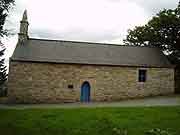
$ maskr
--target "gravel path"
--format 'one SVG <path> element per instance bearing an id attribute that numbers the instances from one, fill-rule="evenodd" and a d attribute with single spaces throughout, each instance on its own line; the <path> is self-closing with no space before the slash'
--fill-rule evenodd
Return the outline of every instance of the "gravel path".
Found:
<path id="1" fill-rule="evenodd" d="M 100 102 L 82 103 L 74 103 L 56 104 L 20 104 L 12 105 L 0 104 L 0 109 L 7 109 L 5 108 L 12 109 L 20 109 L 37 108 L 73 108 L 86 107 L 90 108 L 101 107 L 130 107 L 143 106 L 141 107 L 148 106 L 180 106 L 180 95 L 175 95 L 173 96 L 164 96 L 156 97 L 141 99 L 128 100 L 116 102 Z"/>

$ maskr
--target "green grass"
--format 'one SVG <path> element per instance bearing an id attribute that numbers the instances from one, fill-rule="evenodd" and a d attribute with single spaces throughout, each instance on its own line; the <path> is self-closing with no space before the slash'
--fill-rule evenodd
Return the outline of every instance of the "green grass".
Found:
<path id="1" fill-rule="evenodd" d="M 115 128 L 120 129 L 127 130 L 128 135 L 143 135 L 145 131 L 155 128 L 166 129 L 170 129 L 171 131 L 180 133 L 180 107 L 143 107 L 121 108 L 89 108 L 67 109 L 43 109 L 45 108 L 39 109 L 26 109 L 22 110 L 8 109 L 0 109 L 0 134 L 3 135 L 113 135 L 113 129 Z"/>

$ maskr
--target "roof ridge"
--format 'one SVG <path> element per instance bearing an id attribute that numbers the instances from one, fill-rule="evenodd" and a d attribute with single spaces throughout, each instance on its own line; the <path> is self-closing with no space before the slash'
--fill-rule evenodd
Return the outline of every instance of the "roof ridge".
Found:
<path id="1" fill-rule="evenodd" d="M 45 41 L 60 42 L 64 42 L 79 43 L 94 44 L 102 45 L 107 46 L 114 46 L 125 47 L 129 47 L 144 48 L 158 48 L 160 47 L 150 46 L 135 46 L 131 45 L 119 44 L 105 43 L 95 42 L 85 41 L 81 41 L 67 40 L 63 40 L 51 39 L 47 39 L 33 38 L 29 38 L 29 40 L 34 40 Z"/>

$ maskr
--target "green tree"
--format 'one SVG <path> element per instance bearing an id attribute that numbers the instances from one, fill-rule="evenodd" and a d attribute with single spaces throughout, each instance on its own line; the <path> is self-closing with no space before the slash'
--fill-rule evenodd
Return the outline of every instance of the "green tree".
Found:
<path id="1" fill-rule="evenodd" d="M 180 17 L 180 1 L 178 5 L 175 9 L 165 9 L 161 11 L 155 16 L 146 24 L 143 26 L 136 26 L 134 29 L 130 30 L 129 28 L 128 33 L 128 34 L 124 42 L 127 45 L 146 46 L 154 46 L 159 47 L 164 51 L 168 52 L 169 55 L 172 60 L 176 63 L 180 63 Z"/>
<path id="2" fill-rule="evenodd" d="M 7 36 L 8 35 L 8 31 L 5 29 L 4 28 L 5 21 L 7 16 L 8 16 L 9 10 L 12 6 L 14 4 L 14 0 L 0 0 L 0 37 Z"/>
<path id="3" fill-rule="evenodd" d="M 2 37 L 7 36 L 8 34 L 8 30 L 4 29 L 4 25 L 6 20 L 7 15 L 8 17 L 9 10 L 12 6 L 14 4 L 14 0 L 0 0 L 0 95 L 4 95 L 3 86 L 5 82 L 7 79 L 7 67 L 5 65 L 5 61 L 4 63 L 5 59 L 2 57 L 4 56 L 5 48 L 1 41 Z"/>
<path id="4" fill-rule="evenodd" d="M 6 92 L 4 84 L 7 79 L 7 75 L 8 77 L 7 72 L 7 67 L 5 65 L 5 61 L 4 63 L 5 59 L 3 58 L 4 54 L 5 50 L 6 50 L 3 44 L 1 42 L 0 44 L 1 49 L 0 52 L 0 59 L 1 57 L 0 62 L 0 96 L 2 96 L 6 95 Z"/>

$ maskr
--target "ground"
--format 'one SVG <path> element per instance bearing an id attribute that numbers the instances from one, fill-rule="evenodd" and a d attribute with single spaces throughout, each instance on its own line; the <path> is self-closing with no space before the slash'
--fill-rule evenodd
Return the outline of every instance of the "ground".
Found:
<path id="1" fill-rule="evenodd" d="M 58 104 L 18 104 L 14 105 L 8 104 L 10 105 L 4 104 L 0 104 L 0 108 L 13 108 L 17 109 L 32 108 L 70 108 L 89 107 L 124 107 L 144 106 L 179 106 L 180 104 L 180 95 L 171 95 L 173 96 L 168 96 L 150 97 L 142 99 L 125 100 L 118 102 L 91 102 L 87 104 L 78 103 L 74 103 Z"/>
<path id="2" fill-rule="evenodd" d="M 180 135 L 180 96 L 170 96 L 166 97 L 162 97 L 150 98 L 107 103 L 94 103 L 82 104 L 78 103 L 68 104 L 61 104 L 21 105 L 0 105 L 0 133 L 8 135 L 50 135 L 54 134 L 59 135 L 63 134 L 64 135 L 125 135 L 120 133 L 127 133 L 126 135 L 143 135 L 149 130 L 159 128 L 157 129 L 165 130 L 173 134 L 169 135 Z"/>
<path id="3" fill-rule="evenodd" d="M 38 108 L 34 109 L 30 108 L 22 109 L 0 109 L 0 130 L 2 135 L 118 135 L 118 131 L 124 131 L 128 133 L 128 135 L 144 135 L 144 133 L 152 129 L 157 128 L 164 130 L 169 130 L 169 132 L 176 133 L 172 135 L 179 135 L 180 131 L 180 106 L 175 106 L 167 107 L 162 107 L 116 107 L 84 108 Z"/>

